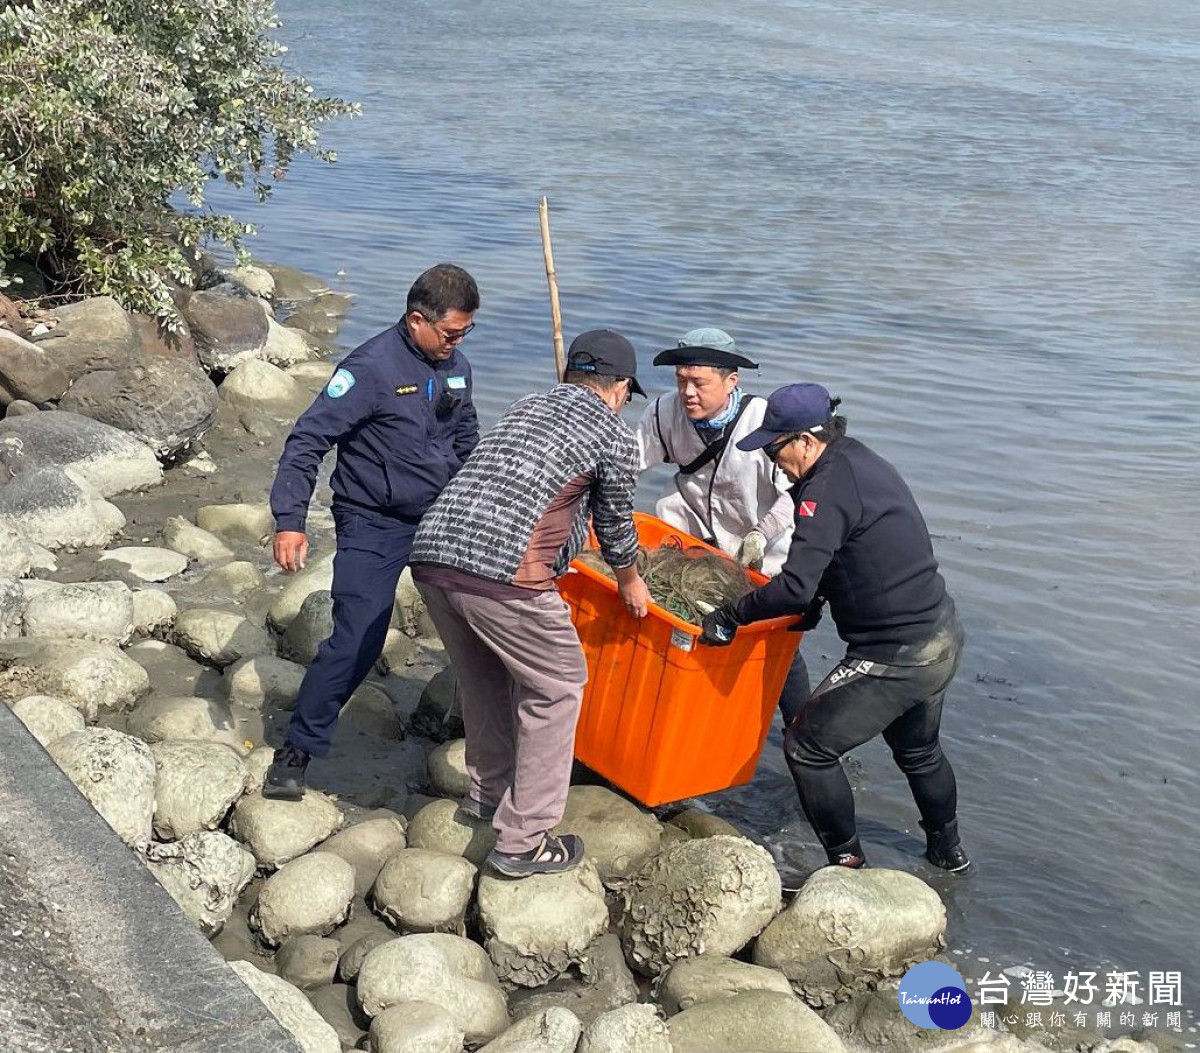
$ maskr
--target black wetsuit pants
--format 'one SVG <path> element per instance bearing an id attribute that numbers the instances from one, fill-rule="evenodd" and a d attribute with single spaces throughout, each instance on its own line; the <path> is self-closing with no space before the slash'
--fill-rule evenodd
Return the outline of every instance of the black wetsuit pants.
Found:
<path id="1" fill-rule="evenodd" d="M 949 629 L 949 640 L 938 660 L 924 665 L 888 665 L 847 657 L 816 687 L 784 734 L 785 756 L 798 790 L 804 812 L 831 859 L 858 843 L 852 790 L 839 758 L 882 732 L 900 770 L 905 774 L 925 827 L 936 830 L 957 816 L 956 778 L 938 740 L 944 694 L 956 672 L 962 645 L 962 631 L 955 621 Z"/>

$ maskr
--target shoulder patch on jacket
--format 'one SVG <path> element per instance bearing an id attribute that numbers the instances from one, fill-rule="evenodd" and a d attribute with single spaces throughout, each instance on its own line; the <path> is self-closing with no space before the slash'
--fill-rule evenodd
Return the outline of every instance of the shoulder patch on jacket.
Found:
<path id="1" fill-rule="evenodd" d="M 331 398 L 339 398 L 349 392 L 356 382 L 354 375 L 348 369 L 339 368 L 330 379 L 325 390 L 327 395 Z"/>

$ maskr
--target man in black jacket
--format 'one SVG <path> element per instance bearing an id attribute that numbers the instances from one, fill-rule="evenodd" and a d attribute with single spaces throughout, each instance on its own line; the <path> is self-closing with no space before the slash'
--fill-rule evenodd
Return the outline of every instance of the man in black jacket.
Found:
<path id="1" fill-rule="evenodd" d="M 845 436 L 845 419 L 834 414 L 837 403 L 820 384 L 796 384 L 779 389 L 770 397 L 762 426 L 737 444 L 744 450 L 760 449 L 794 481 L 795 529 L 787 558 L 779 574 L 761 588 L 705 617 L 702 643 L 728 645 L 740 625 L 789 614 L 802 615 L 802 628 L 814 628 L 826 603 L 848 652 L 814 692 L 785 732 L 785 754 L 807 816 L 833 864 L 859 868 L 866 862 L 856 831 L 853 795 L 839 758 L 881 732 L 908 781 L 927 836 L 927 859 L 937 867 L 958 872 L 970 866 L 957 834 L 955 777 L 938 738 L 943 698 L 957 668 L 964 636 L 937 565 L 926 525 L 910 491 L 894 468 L 863 444 Z"/>

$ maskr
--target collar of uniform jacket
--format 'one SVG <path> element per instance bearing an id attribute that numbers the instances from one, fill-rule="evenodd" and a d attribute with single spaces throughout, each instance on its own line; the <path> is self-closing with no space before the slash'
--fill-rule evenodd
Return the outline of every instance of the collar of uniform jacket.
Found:
<path id="1" fill-rule="evenodd" d="M 397 330 L 405 346 L 414 356 L 434 369 L 444 368 L 457 357 L 458 349 L 446 360 L 433 360 L 424 354 L 411 338 L 406 322 L 403 318 L 396 323 Z"/>

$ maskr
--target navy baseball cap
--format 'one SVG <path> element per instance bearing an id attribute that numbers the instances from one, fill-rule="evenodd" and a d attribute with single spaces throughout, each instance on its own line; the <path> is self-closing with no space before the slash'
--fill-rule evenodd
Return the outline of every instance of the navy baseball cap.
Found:
<path id="1" fill-rule="evenodd" d="M 632 344 L 622 335 L 612 330 L 600 329 L 581 333 L 572 342 L 568 350 L 566 369 L 631 379 L 631 392 L 646 397 L 636 377 L 637 365 L 636 352 Z"/>
<path id="2" fill-rule="evenodd" d="M 820 428 L 829 422 L 833 415 L 835 404 L 826 388 L 816 383 L 801 383 L 786 386 L 776 390 L 769 396 L 762 425 L 736 444 L 739 449 L 747 452 L 761 449 L 782 436 L 811 430 L 820 436 Z"/>

